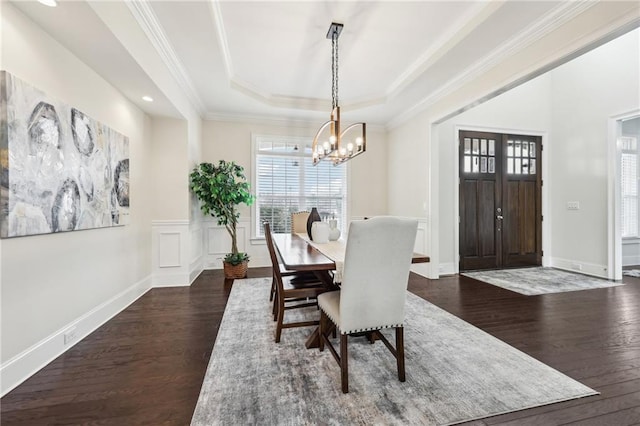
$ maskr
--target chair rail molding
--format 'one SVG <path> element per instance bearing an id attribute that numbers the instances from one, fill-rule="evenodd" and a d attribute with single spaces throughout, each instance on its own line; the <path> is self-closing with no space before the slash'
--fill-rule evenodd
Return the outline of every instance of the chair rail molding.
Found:
<path id="1" fill-rule="evenodd" d="M 202 245 L 201 228 L 199 223 L 186 220 L 153 220 L 152 225 L 152 265 L 153 287 L 189 286 L 202 270 Z"/>

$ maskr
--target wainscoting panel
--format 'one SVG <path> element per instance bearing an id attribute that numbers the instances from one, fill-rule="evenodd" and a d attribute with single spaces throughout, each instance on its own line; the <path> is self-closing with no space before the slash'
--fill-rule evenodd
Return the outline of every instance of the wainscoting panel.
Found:
<path id="1" fill-rule="evenodd" d="M 158 267 L 161 268 L 180 267 L 180 232 L 160 232 L 158 235 Z"/>
<path id="2" fill-rule="evenodd" d="M 188 220 L 178 220 L 174 221 L 152 221 L 152 263 L 153 287 L 182 286 L 188 286 L 191 282 L 190 266 L 193 256 L 192 254 L 190 225 Z"/>

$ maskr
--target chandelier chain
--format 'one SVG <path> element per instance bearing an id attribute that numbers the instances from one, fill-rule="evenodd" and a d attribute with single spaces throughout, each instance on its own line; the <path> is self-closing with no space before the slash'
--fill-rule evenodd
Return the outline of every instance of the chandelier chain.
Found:
<path id="1" fill-rule="evenodd" d="M 334 31 L 332 35 L 332 108 L 336 108 L 339 104 L 338 95 L 338 32 Z"/>

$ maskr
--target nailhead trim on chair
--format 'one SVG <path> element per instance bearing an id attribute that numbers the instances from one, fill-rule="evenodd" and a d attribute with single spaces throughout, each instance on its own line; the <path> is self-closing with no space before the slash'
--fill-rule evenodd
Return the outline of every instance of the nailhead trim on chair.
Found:
<path id="1" fill-rule="evenodd" d="M 392 328 L 403 327 L 403 323 L 399 323 L 401 324 L 391 325 L 387 325 L 367 328 L 345 331 L 341 330 L 340 333 L 343 334 L 348 334 L 364 332 L 368 331 L 377 330 L 388 328 Z M 337 321 L 323 309 L 322 310 L 329 318 L 333 323 L 337 325 Z"/>
<path id="2" fill-rule="evenodd" d="M 364 332 L 368 331 L 377 330 L 388 328 L 392 328 L 403 327 L 403 324 L 397 324 L 395 325 L 389 325 L 373 327 L 367 328 L 344 331 L 341 330 L 341 334 L 348 334 Z"/>

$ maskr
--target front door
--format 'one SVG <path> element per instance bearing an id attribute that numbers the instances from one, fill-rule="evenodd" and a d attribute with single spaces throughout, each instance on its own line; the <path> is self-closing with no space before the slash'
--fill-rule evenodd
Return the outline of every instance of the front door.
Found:
<path id="1" fill-rule="evenodd" d="M 541 138 L 536 136 L 515 135 L 481 132 L 461 131 L 459 136 L 460 146 L 460 242 L 460 271 L 508 267 L 540 265 L 542 256 L 541 207 Z"/>

